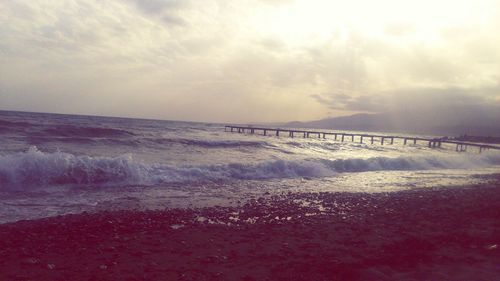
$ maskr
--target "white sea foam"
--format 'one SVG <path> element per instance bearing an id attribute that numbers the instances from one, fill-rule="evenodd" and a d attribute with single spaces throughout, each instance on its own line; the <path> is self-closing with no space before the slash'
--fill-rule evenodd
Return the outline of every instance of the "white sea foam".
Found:
<path id="1" fill-rule="evenodd" d="M 270 160 L 262 162 L 249 164 L 238 163 L 206 165 L 180 166 L 161 164 L 148 164 L 134 160 L 132 156 L 126 155 L 115 157 L 95 157 L 59 152 L 48 153 L 40 151 L 35 147 L 31 147 L 29 151 L 0 156 L 0 186 L 5 187 L 14 187 L 56 185 L 90 185 L 94 186 L 149 185 L 168 183 L 211 181 L 219 181 L 234 179 L 257 180 L 304 177 L 315 178 L 334 176 L 336 173 L 393 170 L 463 169 L 489 167 L 500 164 L 500 154 L 496 153 L 470 154 L 434 154 L 414 156 L 358 158 L 340 159 Z"/>

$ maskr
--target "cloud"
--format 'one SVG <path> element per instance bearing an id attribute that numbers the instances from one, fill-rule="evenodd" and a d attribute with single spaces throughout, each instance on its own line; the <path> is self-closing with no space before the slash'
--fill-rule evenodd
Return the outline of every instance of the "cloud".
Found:
<path id="1" fill-rule="evenodd" d="M 315 94 L 310 97 L 331 109 L 344 111 L 376 113 L 387 112 L 405 112 L 409 114 L 442 114 L 455 112 L 468 112 L 472 111 L 479 112 L 483 111 L 496 112 L 499 119 L 500 117 L 500 102 L 497 97 L 500 96 L 500 84 L 492 87 L 474 88 L 459 88 L 455 87 L 445 88 L 424 88 L 402 89 L 393 90 L 386 92 L 368 95 L 353 96 L 340 94 Z"/>
<path id="2" fill-rule="evenodd" d="M 130 2 L 141 11 L 150 16 L 154 16 L 161 20 L 165 23 L 169 25 L 185 26 L 188 21 L 183 17 L 182 12 L 184 10 L 189 9 L 190 5 L 191 4 L 189 0 L 126 0 Z"/>
<path id="3" fill-rule="evenodd" d="M 132 2 L 139 8 L 145 12 L 152 14 L 162 13 L 163 12 L 167 10 L 179 10 L 179 9 L 187 6 L 189 1 L 173 0 L 129 0 Z"/>
<path id="4" fill-rule="evenodd" d="M 383 101 L 380 97 L 369 95 L 365 95 L 355 96 L 343 94 L 325 94 L 323 95 L 315 94 L 310 96 L 323 105 L 328 107 L 329 109 L 336 110 L 356 112 L 377 112 L 384 111 L 385 109 Z"/>
<path id="5" fill-rule="evenodd" d="M 402 108 L 425 108 L 440 104 L 449 108 L 464 106 L 480 108 L 499 104 L 500 63 L 500 4 L 483 3 L 486 8 L 469 3 L 482 13 L 458 5 L 444 17 L 436 17 L 423 21 L 413 18 L 402 8 L 400 17 L 384 8 L 384 0 L 374 6 L 368 1 L 352 5 L 343 1 L 260 0 L 238 1 L 207 0 L 202 2 L 171 0 L 47 1 L 7 0 L 0 7 L 0 108 L 8 109 L 135 116 L 155 118 L 238 122 L 304 120 L 358 112 L 377 112 Z M 427 2 L 410 7 L 420 10 L 414 14 L 426 14 L 424 7 L 434 7 Z M 460 9 L 471 12 L 470 16 L 460 15 Z M 371 8 L 381 13 L 387 10 L 383 16 L 372 12 Z M 443 12 L 437 5 L 432 13 Z"/>
<path id="6" fill-rule="evenodd" d="M 256 0 L 259 2 L 269 5 L 276 6 L 287 5 L 291 4 L 295 2 L 295 0 Z"/>

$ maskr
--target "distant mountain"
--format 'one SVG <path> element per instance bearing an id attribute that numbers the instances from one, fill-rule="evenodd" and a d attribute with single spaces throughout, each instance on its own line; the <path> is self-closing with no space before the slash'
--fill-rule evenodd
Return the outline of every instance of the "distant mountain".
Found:
<path id="1" fill-rule="evenodd" d="M 290 122 L 283 125 L 287 127 L 308 128 L 316 128 L 342 130 L 367 131 L 392 132 L 423 134 L 429 134 L 441 136 L 475 135 L 486 136 L 500 136 L 500 111 L 485 112 L 469 111 L 458 111 L 456 112 L 420 112 L 416 113 L 402 112 L 396 112 L 372 114 L 358 114 L 347 116 L 337 117 L 305 122 Z"/>

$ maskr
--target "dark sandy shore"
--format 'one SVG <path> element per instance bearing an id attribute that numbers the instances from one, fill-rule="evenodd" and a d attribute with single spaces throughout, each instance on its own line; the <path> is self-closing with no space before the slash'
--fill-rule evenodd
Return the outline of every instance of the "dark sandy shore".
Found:
<path id="1" fill-rule="evenodd" d="M 241 207 L 154 211 L 123 211 L 73 215 L 0 225 L 0 280 L 500 280 L 500 184 L 478 186 L 439 188 L 378 194 L 326 193 L 302 193 L 277 196 L 266 195 Z"/>

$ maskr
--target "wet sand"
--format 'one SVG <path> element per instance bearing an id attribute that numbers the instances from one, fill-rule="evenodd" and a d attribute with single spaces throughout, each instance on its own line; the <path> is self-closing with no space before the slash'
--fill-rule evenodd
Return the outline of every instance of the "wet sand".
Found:
<path id="1" fill-rule="evenodd" d="M 0 225 L 0 280 L 500 280 L 500 186 L 498 182 L 487 185 L 425 189 L 379 194 L 351 193 L 293 193 L 276 196 L 267 194 L 240 207 L 218 207 L 192 210 L 130 211 L 87 213 Z"/>

